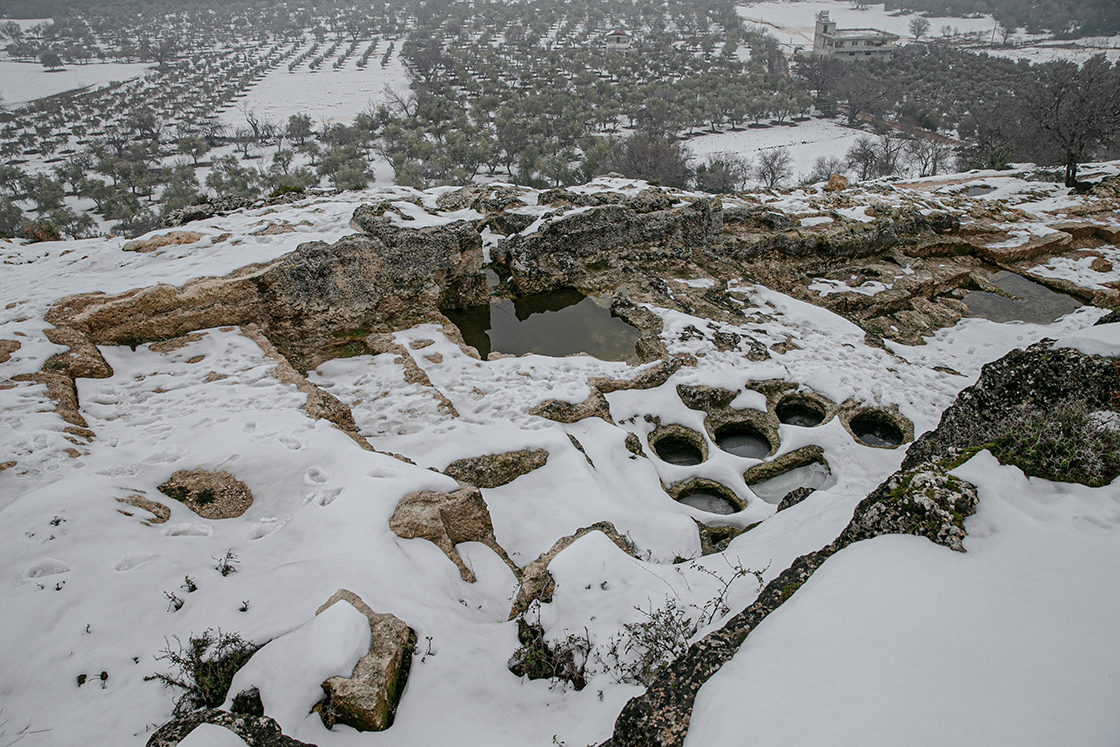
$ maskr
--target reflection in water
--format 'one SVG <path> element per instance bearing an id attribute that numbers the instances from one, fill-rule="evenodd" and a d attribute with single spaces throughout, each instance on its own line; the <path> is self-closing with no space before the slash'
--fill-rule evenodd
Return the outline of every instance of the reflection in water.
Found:
<path id="1" fill-rule="evenodd" d="M 722 428 L 716 433 L 716 442 L 719 448 L 737 456 L 755 459 L 763 459 L 769 455 L 771 448 L 769 441 L 757 430 L 747 425 L 733 424 Z"/>
<path id="2" fill-rule="evenodd" d="M 484 359 L 493 351 L 518 355 L 533 353 L 558 357 L 583 352 L 603 360 L 636 362 L 636 343 L 640 335 L 639 331 L 611 314 L 609 310 L 572 288 L 519 298 L 515 301 L 504 299 L 489 305 L 444 313 L 458 327 L 466 343 L 477 349 Z"/>
<path id="3" fill-rule="evenodd" d="M 655 452 L 659 458 L 667 463 L 680 466 L 691 466 L 699 464 L 703 461 L 702 452 L 692 443 L 684 439 L 673 436 L 667 436 L 658 440 L 653 446 Z"/>
<path id="4" fill-rule="evenodd" d="M 771 504 L 778 504 L 790 491 L 803 487 L 819 489 L 829 480 L 830 472 L 826 466 L 818 462 L 811 462 L 810 464 L 791 469 L 774 477 L 749 486 L 752 492 L 764 501 Z"/>
<path id="5" fill-rule="evenodd" d="M 1039 324 L 1047 324 L 1080 307 L 1082 302 L 1068 295 L 1055 292 L 1040 284 L 1013 273 L 1001 270 L 992 274 L 988 279 L 997 287 L 1023 300 L 1011 300 L 990 292 L 974 291 L 969 293 L 962 299 L 974 316 L 997 322 L 1021 321 Z"/>
<path id="6" fill-rule="evenodd" d="M 814 427 L 820 424 L 824 418 L 824 413 L 818 409 L 799 402 L 788 402 L 777 405 L 776 414 L 779 420 L 783 424 L 804 427 Z"/>
<path id="7" fill-rule="evenodd" d="M 712 492 L 698 490 L 681 495 L 678 500 L 681 503 L 706 512 L 725 515 L 737 512 L 739 509 L 725 497 Z"/>
<path id="8" fill-rule="evenodd" d="M 872 413 L 866 413 L 855 416 L 850 422 L 851 429 L 858 439 L 867 445 L 879 447 L 895 447 L 901 444 L 904 439 L 902 432 L 892 423 L 882 416 Z"/>

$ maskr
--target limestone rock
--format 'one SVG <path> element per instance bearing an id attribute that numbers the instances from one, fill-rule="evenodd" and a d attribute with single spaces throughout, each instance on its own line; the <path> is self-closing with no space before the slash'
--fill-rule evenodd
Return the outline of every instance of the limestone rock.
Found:
<path id="1" fill-rule="evenodd" d="M 122 249 L 127 252 L 149 253 L 163 246 L 189 244 L 198 242 L 204 235 L 199 233 L 186 231 L 172 231 L 167 233 L 140 240 L 133 240 L 125 243 Z"/>
<path id="2" fill-rule="evenodd" d="M 944 468 L 928 464 L 914 470 L 893 476 L 857 506 L 851 522 L 836 541 L 845 545 L 858 540 L 888 534 L 911 534 L 922 536 L 959 552 L 965 552 L 962 542 L 967 533 L 964 528 L 964 518 L 974 513 L 979 498 L 974 486 L 948 474 Z"/>
<path id="3" fill-rule="evenodd" d="M 497 541 L 488 509 L 479 489 L 471 485 L 450 493 L 419 491 L 405 495 L 398 504 L 389 522 L 390 527 L 395 534 L 405 539 L 419 538 L 426 539 L 437 545 L 458 568 L 462 579 L 470 584 L 477 580 L 454 548 L 460 542 L 480 542 L 494 550 L 519 578 L 520 571 Z"/>
<path id="4" fill-rule="evenodd" d="M 831 174 L 829 177 L 828 182 L 824 188 L 825 191 L 832 192 L 843 191 L 849 187 L 849 180 L 844 176 L 837 174 Z"/>
<path id="5" fill-rule="evenodd" d="M 251 201 L 245 198 L 230 196 L 212 199 L 204 198 L 196 204 L 170 211 L 164 219 L 164 226 L 180 226 L 186 223 L 198 220 L 202 220 L 235 211 L 250 205 Z"/>
<path id="6" fill-rule="evenodd" d="M 45 329 L 44 334 L 52 343 L 69 347 L 68 351 L 51 357 L 44 366 L 44 370 L 63 372 L 72 379 L 81 378 L 108 378 L 113 375 L 113 371 L 91 340 L 82 333 L 67 327 Z"/>
<path id="7" fill-rule="evenodd" d="M 319 707 L 320 717 L 329 730 L 338 722 L 360 731 L 380 731 L 390 727 L 410 669 L 411 655 L 416 643 L 415 633 L 402 621 L 393 615 L 376 613 L 355 594 L 345 589 L 340 589 L 316 611 L 316 616 L 339 601 L 346 601 L 365 615 L 369 621 L 371 634 L 371 645 L 368 653 L 359 660 L 349 678 L 332 677 L 321 684 L 327 699 Z"/>
<path id="8" fill-rule="evenodd" d="M 943 413 L 937 429 L 926 433 L 909 446 L 902 468 L 911 469 L 926 461 L 943 459 L 950 455 L 951 451 L 977 447 L 989 442 L 1005 424 L 1022 418 L 1025 412 L 1050 410 L 1057 404 L 1073 400 L 1084 401 L 1094 410 L 1110 410 L 1120 388 L 1120 370 L 1114 360 L 1086 355 L 1071 349 L 1050 349 L 1050 341 L 1043 341 L 1025 349 L 1012 351 L 1002 358 L 984 366 L 976 384 L 962 391 L 952 405 Z"/>
<path id="9" fill-rule="evenodd" d="M 138 508 L 142 509 L 151 513 L 154 517 L 142 523 L 150 525 L 165 523 L 170 517 L 170 509 L 162 504 L 148 499 L 140 495 L 133 494 L 125 498 L 117 498 L 118 502 Z"/>
<path id="10" fill-rule="evenodd" d="M 625 448 L 634 455 L 647 458 L 644 452 L 640 438 L 634 433 L 628 433 L 625 439 Z"/>
<path id="11" fill-rule="evenodd" d="M 218 709 L 209 709 L 186 714 L 176 718 L 160 727 L 147 741 L 146 747 L 175 747 L 195 729 L 202 724 L 211 724 L 225 728 L 232 732 L 253 747 L 316 747 L 284 735 L 280 727 L 272 718 L 245 714 L 234 714 Z"/>
<path id="12" fill-rule="evenodd" d="M 10 360 L 11 354 L 19 350 L 22 347 L 20 341 L 14 340 L 0 340 L 0 364 Z"/>
<path id="13" fill-rule="evenodd" d="M 593 277 L 611 268 L 619 269 L 671 259 L 687 259 L 696 250 L 709 245 L 722 231 L 722 208 L 718 198 L 702 198 L 685 206 L 640 213 L 629 206 L 620 204 L 598 205 L 582 212 L 569 213 L 544 223 L 539 230 L 529 236 L 515 235 L 492 252 L 492 257 L 510 270 L 512 283 L 519 293 L 541 292 L 565 286 L 588 285 Z"/>
<path id="14" fill-rule="evenodd" d="M 597 389 L 593 389 L 587 400 L 581 403 L 573 403 L 560 400 L 548 400 L 530 409 L 530 414 L 562 423 L 574 423 L 589 417 L 598 417 L 613 424 L 610 414 L 609 404 L 601 392 Z"/>
<path id="15" fill-rule="evenodd" d="M 593 531 L 600 531 L 626 553 L 634 556 L 634 544 L 619 533 L 611 522 L 598 522 L 587 527 L 580 528 L 574 533 L 556 541 L 550 549 L 528 564 L 521 571 L 520 578 L 521 582 L 508 619 L 512 620 L 527 610 L 534 600 L 544 603 L 551 602 L 556 583 L 548 570 L 548 566 L 557 555 L 580 538 Z"/>
<path id="16" fill-rule="evenodd" d="M 542 449 L 534 451 L 524 449 L 516 451 L 455 460 L 445 468 L 444 473 L 463 483 L 468 483 L 481 488 L 493 488 L 510 483 L 518 477 L 544 466 L 548 457 L 548 452 Z"/>
<path id="17" fill-rule="evenodd" d="M 797 504 L 805 500 L 810 495 L 815 492 L 814 488 L 805 486 L 795 489 L 786 494 L 777 506 L 776 512 L 780 512 Z"/>
<path id="18" fill-rule="evenodd" d="M 210 472 L 199 469 L 194 470 L 181 470 L 174 473 L 168 481 L 160 485 L 158 489 L 167 496 L 179 501 L 203 518 L 212 519 L 234 518 L 243 514 L 252 504 L 253 498 L 248 488 L 226 471 Z"/>

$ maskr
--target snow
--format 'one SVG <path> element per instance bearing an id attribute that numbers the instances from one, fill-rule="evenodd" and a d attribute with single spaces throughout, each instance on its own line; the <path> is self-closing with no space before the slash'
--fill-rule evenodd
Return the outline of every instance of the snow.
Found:
<path id="1" fill-rule="evenodd" d="M 1120 281 L 1120 250 L 1109 246 L 1102 246 L 1081 257 L 1053 257 L 1044 264 L 1030 268 L 1031 273 L 1042 277 L 1067 278 L 1082 287 L 1098 290 L 1108 290 L 1110 283 L 1114 284 Z M 1098 257 L 1104 259 L 1110 269 L 1093 269 L 1092 266 Z"/>
<path id="2" fill-rule="evenodd" d="M 99 87 L 113 81 L 125 81 L 142 76 L 152 67 L 146 63 L 109 63 L 99 62 L 82 65 L 68 64 L 62 71 L 48 72 L 39 62 L 18 62 L 10 60 L 0 60 L 0 94 L 7 106 L 14 107 L 29 101 L 88 86 Z"/>
<path id="3" fill-rule="evenodd" d="M 307 719 L 312 706 L 322 698 L 321 683 L 332 677 L 349 678 L 358 660 L 369 650 L 371 635 L 369 620 L 348 602 L 341 600 L 291 632 L 273 640 L 256 653 L 235 675 L 224 707 L 228 710 L 235 694 L 255 687 L 259 690 L 265 711 L 275 719 L 285 733 L 290 735 L 302 731 L 301 724 Z"/>
<path id="4" fill-rule="evenodd" d="M 765 26 L 780 42 L 812 49 L 816 15 L 819 11 L 828 11 L 830 20 L 836 22 L 839 29 L 872 28 L 899 35 L 901 39 L 896 44 L 904 43 L 912 38 L 908 27 L 913 15 L 900 15 L 887 12 L 883 4 L 870 4 L 861 9 L 851 5 L 823 0 L 812 2 L 768 2 L 739 4 L 736 9 L 740 17 L 747 22 Z M 957 34 L 984 32 L 990 34 L 995 24 L 990 15 L 977 18 L 930 17 L 930 34 L 938 37 L 942 26 L 951 25 Z"/>
<path id="5" fill-rule="evenodd" d="M 223 727 L 210 724 L 201 724 L 189 733 L 186 738 L 179 742 L 180 747 L 247 747 L 247 743 L 234 733 Z"/>
<path id="6" fill-rule="evenodd" d="M 1113 323 L 1089 327 L 1065 334 L 1059 337 L 1054 344 L 1055 348 L 1069 348 L 1077 350 L 1087 355 L 1097 355 L 1109 357 L 1120 357 L 1120 324 Z"/>
<path id="7" fill-rule="evenodd" d="M 220 112 L 221 120 L 232 126 L 245 126 L 244 111 L 253 111 L 263 118 L 285 124 L 290 116 L 302 113 L 308 114 L 315 124 L 340 122 L 348 124 L 360 113 L 373 111 L 388 99 L 384 91 L 388 88 L 407 96 L 410 80 L 399 54 L 399 44 L 386 67 L 380 64 L 381 57 L 388 48 L 386 43 L 381 44 L 364 69 L 357 67 L 357 63 L 368 42 L 359 45 L 357 52 L 338 71 L 332 68 L 334 57 L 316 71 L 309 70 L 306 64 L 289 73 L 286 62 L 271 70 L 261 81 L 250 87 L 237 104 Z"/>
<path id="8" fill-rule="evenodd" d="M 808 121 L 762 128 L 745 128 L 737 131 L 729 130 L 714 134 L 700 134 L 685 140 L 686 147 L 694 154 L 696 163 L 703 163 L 707 157 L 727 153 L 744 156 L 756 161 L 759 152 L 785 146 L 792 158 L 791 167 L 795 181 L 807 176 L 812 172 L 816 158 L 832 156 L 842 159 L 849 148 L 861 137 L 868 137 L 869 133 L 842 125 L 840 119 L 831 120 L 814 118 Z"/>
<path id="9" fill-rule="evenodd" d="M 1111 642 L 1120 617 L 1120 597 L 1101 593 L 1100 577 L 1088 569 L 1114 567 L 1120 560 L 1120 504 L 1115 485 L 1094 489 L 1025 478 L 1017 468 L 1001 466 L 985 451 L 954 473 L 978 486 L 980 499 L 977 515 L 966 519 L 965 555 L 912 536 L 887 536 L 857 543 L 829 559 L 792 598 L 756 628 L 734 658 L 699 692 L 686 745 L 936 745 L 948 739 L 963 744 L 1113 744 L 1120 725 L 1113 704 L 1120 695 L 1120 651 Z"/>
<path id="10" fill-rule="evenodd" d="M 374 739 L 385 746 L 472 742 L 500 745 L 601 743 L 626 700 L 642 691 L 594 665 L 584 691 L 514 677 L 505 666 L 518 644 L 516 624 L 507 621 L 517 580 L 492 549 L 468 542 L 456 548 L 479 580 L 469 585 L 434 543 L 393 535 L 387 523 L 401 497 L 416 490 L 454 490 L 458 483 L 437 471 L 456 459 L 523 448 L 548 450 L 546 466 L 484 493 L 498 541 L 522 567 L 579 527 L 609 520 L 639 548 L 635 559 L 594 531 L 557 556 L 551 567 L 558 589 L 539 614 L 551 640 L 578 633 L 600 646 L 668 598 L 691 610 L 711 599 L 736 563 L 774 577 L 793 560 L 835 539 L 860 500 L 900 465 L 904 451 L 864 447 L 834 418 L 817 428 L 779 426 L 779 454 L 820 445 L 832 473 L 808 499 L 780 513 L 743 484 L 742 473 L 756 462 L 709 446 L 709 458 L 695 468 L 666 464 L 647 448 L 656 421 L 705 432 L 704 413 L 684 407 L 677 385 L 721 386 L 737 394 L 732 407 L 765 410 L 767 402 L 747 381 L 780 378 L 835 401 L 896 408 L 924 433 L 988 361 L 1045 338 L 1117 349 L 1113 326 L 1091 327 L 1105 311 L 1086 306 L 1047 326 L 965 319 L 915 346 L 868 347 L 863 330 L 840 316 L 738 277 L 727 286 L 747 317 L 724 324 L 657 307 L 669 351 L 698 357 L 659 388 L 607 394 L 614 425 L 595 418 L 565 425 L 529 415 L 530 408 L 550 398 L 582 402 L 594 377 L 629 378 L 643 368 L 581 356 L 475 360 L 432 323 L 393 333 L 432 385 L 406 382 L 404 364 L 391 354 L 331 360 L 308 374 L 310 380 L 351 407 L 361 435 L 382 454 L 363 450 L 338 429 L 299 410 L 307 396 L 276 378 L 274 362 L 238 327 L 206 329 L 180 348 L 102 346 L 112 377 L 77 380 L 81 412 L 95 436 L 89 443 L 67 431 L 43 385 L 15 380 L 64 350 L 44 338 L 51 303 L 79 291 L 115 293 L 160 282 L 176 285 L 274 259 L 306 241 L 340 239 L 358 203 L 391 201 L 422 227 L 478 214 L 432 212 L 439 193 L 395 188 L 311 197 L 283 207 L 250 210 L 190 225 L 203 239 L 146 253 L 122 252 L 123 239 L 0 245 L 0 339 L 22 344 L 0 368 L 0 463 L 17 463 L 0 471 L 0 704 L 11 723 L 41 731 L 28 744 L 71 745 L 99 732 L 121 745 L 140 745 L 171 716 L 174 694 L 143 678 L 167 666 L 157 655 L 192 634 L 217 628 L 265 645 L 238 677 L 260 688 L 265 707 L 295 738 L 324 746 L 366 744 L 372 737 L 340 726 L 329 732 L 309 710 L 326 676 L 346 675 L 369 641 L 365 619 L 347 603 L 314 613 L 339 588 L 351 589 L 376 611 L 393 613 L 415 629 L 420 642 L 394 726 Z M 690 743 L 844 743 L 861 723 L 869 744 L 926 743 L 945 732 L 914 715 L 919 697 L 956 719 L 972 743 L 995 742 L 1000 729 L 1028 744 L 1049 741 L 1067 726 L 1073 743 L 1100 743 L 1116 698 L 1115 653 L 1101 633 L 1116 627 L 1117 601 L 1102 591 L 1101 571 L 1119 559 L 1117 493 L 1026 479 L 982 454 L 957 472 L 981 487 L 981 513 L 969 520 L 965 556 L 910 538 L 881 538 L 844 550 L 750 637 L 740 655 L 701 691 Z M 228 470 L 251 489 L 255 502 L 241 517 L 209 522 L 157 490 L 176 469 Z M 673 501 L 663 488 L 698 476 L 720 481 L 748 504 L 744 512 L 719 517 Z M 798 346 L 759 363 L 713 344 L 714 330 Z M 702 558 L 694 519 L 742 527 L 761 522 L 721 554 Z M 1076 200 L 1012 178 L 1007 199 L 1061 206 Z M 876 198 L 935 206 L 949 178 Z M 773 209 L 807 213 L 810 191 L 761 195 Z M 167 504 L 171 520 L 150 526 L 151 513 L 119 501 L 132 495 Z M 731 585 L 727 602 L 736 611 L 754 600 L 757 586 L 749 576 Z M 645 183 L 604 178 L 582 189 L 639 191 Z M 283 219 L 296 233 L 255 236 L 262 225 Z M 669 283 L 676 293 L 713 286 L 703 278 Z M 223 577 L 214 564 L 232 549 L 238 571 Z M 209 728 L 192 740 L 224 746 L 227 735 Z M 646 459 L 624 449 L 628 432 L 646 445 Z M 173 612 L 165 594 L 176 594 L 185 604 Z M 460 416 L 449 416 L 437 395 L 451 401 Z"/>

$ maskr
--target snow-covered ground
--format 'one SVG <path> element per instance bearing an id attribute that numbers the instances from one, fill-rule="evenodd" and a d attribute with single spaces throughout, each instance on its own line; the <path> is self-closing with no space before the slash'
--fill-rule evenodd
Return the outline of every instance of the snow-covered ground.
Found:
<path id="1" fill-rule="evenodd" d="M 843 118 L 827 119 L 814 118 L 808 121 L 798 122 L 795 126 L 775 125 L 765 128 L 746 128 L 736 131 L 729 130 L 715 134 L 700 134 L 685 141 L 686 146 L 695 156 L 695 164 L 703 164 L 708 156 L 728 152 L 751 159 L 756 162 L 761 151 L 785 146 L 793 160 L 791 166 L 793 177 L 790 181 L 795 182 L 810 174 L 817 158 L 834 156 L 842 161 L 848 149 L 861 137 L 874 137 L 870 133 L 842 125 Z"/>
<path id="2" fill-rule="evenodd" d="M 913 39 L 908 27 L 913 15 L 901 15 L 893 11 L 887 12 L 883 4 L 870 4 L 861 9 L 851 3 L 817 0 L 809 2 L 786 1 L 780 2 L 742 3 L 735 9 L 744 21 L 767 28 L 782 44 L 809 50 L 813 47 L 816 14 L 821 11 L 828 11 L 830 18 L 840 29 L 857 28 L 872 28 L 900 35 L 900 44 Z M 978 18 L 930 17 L 929 36 L 942 36 L 942 27 L 951 26 L 955 36 L 979 33 L 991 33 L 995 23 L 991 16 L 985 15 Z"/>
<path id="3" fill-rule="evenodd" d="M 0 61 L 0 94 L 7 106 L 15 106 L 37 99 L 89 86 L 98 87 L 114 81 L 126 81 L 143 75 L 152 65 L 145 63 L 107 63 L 93 62 L 84 65 L 68 64 L 64 69 L 49 73 L 39 62 L 18 62 L 6 59 Z"/>
<path id="4" fill-rule="evenodd" d="M 669 598 L 688 608 L 713 598 L 733 562 L 774 577 L 796 557 L 832 541 L 863 497 L 898 466 L 904 453 L 857 444 L 836 419 L 816 428 L 780 426 L 781 454 L 812 443 L 822 446 L 833 477 L 807 500 L 779 514 L 742 484 L 743 469 L 758 462 L 719 451 L 694 468 L 633 456 L 622 446 L 628 431 L 646 440 L 654 418 L 703 431 L 703 414 L 682 405 L 677 384 L 705 384 L 739 391 L 735 408 L 765 407 L 747 381 L 783 377 L 834 400 L 896 407 L 924 433 L 987 362 L 1015 348 L 1085 329 L 1105 312 L 1086 306 L 1048 325 L 966 319 L 917 346 L 868 347 L 862 330 L 838 316 L 741 279 L 729 283 L 754 320 L 725 330 L 796 345 L 762 363 L 679 333 L 708 321 L 659 308 L 670 350 L 700 356 L 660 388 L 608 394 L 615 426 L 594 418 L 567 425 L 531 416 L 528 408 L 549 398 L 584 400 L 591 377 L 635 374 L 628 364 L 534 355 L 486 362 L 469 357 L 431 324 L 394 334 L 460 416 L 437 407 L 430 388 L 407 382 L 394 354 L 328 361 L 309 378 L 351 406 L 362 434 L 379 450 L 406 455 L 415 465 L 363 450 L 341 432 L 298 409 L 306 395 L 275 377 L 274 363 L 236 326 L 210 330 L 179 348 L 102 346 L 113 377 L 77 381 L 82 413 L 96 437 L 88 443 L 67 432 L 43 386 L 13 378 L 34 371 L 62 348 L 46 341 L 44 314 L 65 294 L 181 282 L 276 258 L 304 241 L 340 238 L 357 203 L 416 197 L 431 211 L 440 191 L 370 190 L 219 217 L 188 226 L 205 237 L 145 254 L 123 252 L 120 238 L 0 246 L 0 340 L 21 343 L 0 370 L 0 627 L 0 733 L 25 745 L 72 745 L 89 739 L 138 746 L 171 715 L 173 694 L 143 677 L 165 667 L 153 657 L 177 637 L 217 627 L 273 646 L 245 672 L 288 734 L 319 745 L 585 745 L 605 740 L 624 701 L 642 691 L 596 666 L 583 691 L 517 678 L 505 668 L 517 644 L 517 624 L 506 621 L 516 584 L 512 572 L 485 546 L 468 542 L 457 548 L 479 580 L 469 585 L 433 543 L 393 535 L 387 522 L 401 496 L 416 490 L 454 490 L 456 481 L 437 472 L 454 459 L 522 448 L 547 448 L 548 464 L 502 487 L 483 490 L 498 541 L 521 566 L 579 527 L 607 519 L 635 541 L 642 559 L 630 558 L 598 532 L 581 538 L 550 565 L 558 589 L 540 617 L 550 639 L 584 631 L 599 646 Z M 970 745 L 1108 744 L 1120 730 L 1118 660 L 1110 637 L 1120 619 L 1109 571 L 1120 559 L 1120 502 L 1115 485 L 1095 490 L 1031 479 L 981 453 L 957 472 L 980 487 L 980 511 L 967 521 L 966 556 L 911 537 L 884 537 L 843 550 L 751 637 L 739 655 L 700 692 L 689 744 L 930 744 L 947 739 Z M 379 735 L 327 729 L 308 710 L 325 675 L 348 672 L 366 639 L 344 608 L 309 624 L 316 609 L 338 588 L 350 588 L 378 612 L 393 612 L 416 630 L 420 644 L 394 726 Z M 717 522 L 759 525 L 695 567 L 670 561 L 700 555 L 694 518 L 712 522 L 714 516 L 673 501 L 661 487 L 697 475 L 726 483 L 748 507 Z M 251 488 L 256 501 L 241 518 L 204 520 L 156 489 L 174 470 L 227 469 Z M 977 175 L 1018 205 L 1057 209 L 1075 199 L 995 172 Z M 147 526 L 148 512 L 117 501 L 135 494 L 169 505 L 170 521 Z M 733 584 L 727 602 L 736 611 L 755 598 L 751 577 Z M 769 207 L 797 211 L 808 195 L 771 195 Z M 231 548 L 240 560 L 237 572 L 223 578 L 214 563 Z M 953 181 L 923 180 L 910 198 L 924 200 Z M 255 236 L 264 224 L 284 219 L 298 232 Z M 185 600 L 172 612 L 165 592 Z"/>
<path id="5" fill-rule="evenodd" d="M 338 70 L 333 69 L 333 57 L 316 71 L 309 70 L 306 63 L 290 73 L 285 63 L 270 71 L 263 80 L 249 88 L 246 95 L 234 105 L 220 112 L 222 120 L 235 127 L 245 125 L 243 109 L 255 111 L 259 116 L 283 123 L 293 114 L 308 113 L 317 128 L 322 122 L 350 124 L 357 114 L 373 110 L 385 100 L 384 91 L 388 88 L 407 96 L 410 79 L 400 57 L 398 44 L 386 66 L 382 67 L 380 60 L 389 46 L 383 41 L 364 69 L 357 68 L 358 55 L 367 47 L 367 42 L 359 45 L 358 52 Z"/>

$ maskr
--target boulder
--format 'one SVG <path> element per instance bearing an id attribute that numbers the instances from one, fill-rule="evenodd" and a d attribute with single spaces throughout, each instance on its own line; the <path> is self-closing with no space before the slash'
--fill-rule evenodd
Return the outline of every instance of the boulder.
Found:
<path id="1" fill-rule="evenodd" d="M 216 519 L 234 518 L 242 515 L 252 504 L 253 496 L 246 486 L 224 470 L 213 472 L 198 469 L 194 470 L 181 470 L 174 473 L 168 481 L 158 486 L 160 492 L 182 503 L 203 518 Z"/>
<path id="2" fill-rule="evenodd" d="M 591 417 L 597 417 L 613 424 L 610 414 L 609 404 L 603 394 L 597 389 L 592 388 L 592 392 L 584 402 L 576 403 L 552 399 L 535 406 L 529 410 L 529 414 L 552 420 L 557 422 L 570 424 Z"/>
<path id="3" fill-rule="evenodd" d="M 209 709 L 182 715 L 165 724 L 153 733 L 146 743 L 146 747 L 175 747 L 202 724 L 210 724 L 227 729 L 253 747 L 316 747 L 294 739 L 283 734 L 280 727 L 272 718 L 247 714 L 236 714 L 218 709 Z"/>
<path id="4" fill-rule="evenodd" d="M 831 174 L 825 187 L 824 188 L 825 191 L 832 192 L 843 191 L 849 187 L 849 180 L 844 176 L 837 174 Z"/>
<path id="5" fill-rule="evenodd" d="M 722 206 L 717 198 L 702 198 L 681 207 L 672 207 L 639 213 L 632 206 L 619 204 L 596 205 L 579 212 L 570 212 L 544 223 L 539 230 L 527 236 L 515 235 L 491 252 L 494 259 L 509 268 L 513 285 L 520 294 L 541 292 L 567 286 L 590 286 L 592 277 L 610 269 L 625 271 L 665 259 L 679 260 L 691 257 L 693 252 L 710 244 L 722 232 Z M 642 208 L 659 204 L 654 201 Z"/>
<path id="6" fill-rule="evenodd" d="M 488 509 L 479 489 L 473 486 L 467 486 L 451 493 L 419 491 L 405 495 L 398 504 L 389 522 L 390 527 L 395 534 L 404 539 L 420 538 L 429 540 L 438 546 L 456 566 L 465 582 L 474 583 L 476 578 L 456 551 L 455 545 L 462 542 L 479 542 L 493 549 L 519 578 L 520 571 L 497 541 Z"/>
<path id="7" fill-rule="evenodd" d="M 444 473 L 463 483 L 467 483 L 480 488 L 493 488 L 510 483 L 518 477 L 544 466 L 548 458 L 548 452 L 544 449 L 532 451 L 523 449 L 516 451 L 455 460 L 444 469 Z"/>
<path id="8" fill-rule="evenodd" d="M 411 656 L 416 644 L 416 635 L 403 621 L 391 614 L 376 614 L 357 594 L 341 588 L 316 611 L 316 616 L 339 601 L 346 601 L 365 615 L 369 621 L 371 634 L 371 645 L 368 653 L 359 660 L 349 678 L 332 677 L 321 684 L 327 698 L 318 707 L 320 716 L 325 726 L 330 729 L 339 722 L 360 731 L 380 731 L 390 727 L 410 669 Z"/>
<path id="9" fill-rule="evenodd" d="M 172 231 L 167 233 L 154 236 L 147 239 L 139 239 L 126 242 L 122 248 L 123 251 L 145 253 L 151 252 L 163 246 L 189 244 L 198 242 L 203 237 L 201 233 L 185 231 Z"/>

